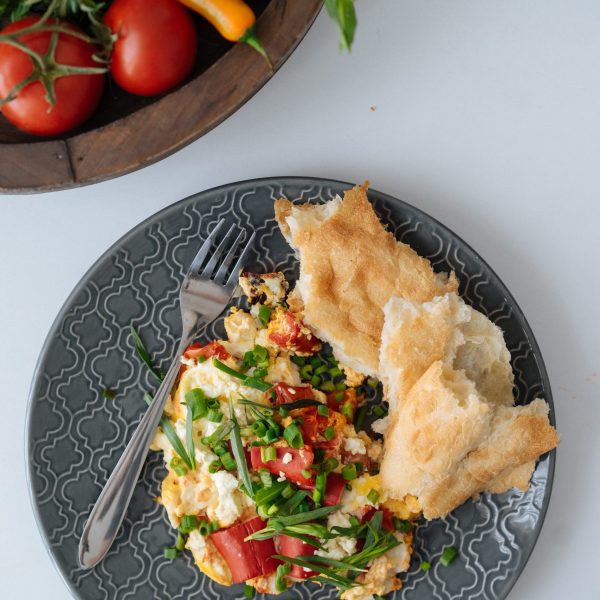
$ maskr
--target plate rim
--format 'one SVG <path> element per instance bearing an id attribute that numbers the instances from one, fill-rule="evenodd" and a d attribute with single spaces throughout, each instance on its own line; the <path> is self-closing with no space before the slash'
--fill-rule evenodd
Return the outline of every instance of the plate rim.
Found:
<path id="1" fill-rule="evenodd" d="M 28 495 L 39 535 L 55 569 L 75 600 L 85 600 L 73 586 L 71 581 L 61 569 L 43 530 L 41 515 L 33 490 L 33 465 L 29 453 L 35 387 L 50 343 L 67 313 L 71 300 L 77 296 L 95 269 L 109 257 L 125 242 L 149 224 L 175 208 L 201 196 L 210 196 L 231 188 L 250 185 L 262 186 L 268 182 L 276 182 L 283 187 L 287 184 L 296 184 L 309 181 L 319 185 L 345 188 L 350 188 L 358 184 L 330 178 L 293 175 L 291 176 L 267 176 L 236 181 L 209 188 L 189 195 L 166 206 L 141 221 L 121 236 L 104 251 L 83 274 L 62 304 L 45 337 L 32 374 L 28 396 L 24 432 L 24 454 Z M 421 209 L 401 199 L 376 189 L 369 188 L 369 191 L 384 199 L 408 208 L 445 231 L 471 251 L 490 271 L 500 284 L 501 290 L 518 317 L 522 319 L 523 327 L 537 361 L 546 401 L 550 408 L 549 420 L 552 425 L 556 427 L 556 417 L 550 381 L 541 350 L 533 331 L 524 313 L 510 290 L 486 260 L 468 243 L 445 224 Z M 539 539 L 551 500 L 554 479 L 557 448 L 545 454 L 548 460 L 548 476 L 538 520 L 532 534 L 534 542 L 526 553 L 519 572 L 509 583 L 502 598 L 507 598 L 526 567 Z"/>

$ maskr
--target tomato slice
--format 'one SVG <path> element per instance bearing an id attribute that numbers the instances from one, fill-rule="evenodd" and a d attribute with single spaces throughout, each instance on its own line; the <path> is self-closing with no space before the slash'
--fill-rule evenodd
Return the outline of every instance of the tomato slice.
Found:
<path id="1" fill-rule="evenodd" d="M 270 322 L 268 337 L 271 342 L 287 350 L 300 354 L 313 354 L 321 349 L 322 342 L 315 336 L 304 326 L 300 322 L 291 312 L 285 312 L 280 316 Z"/>
<path id="2" fill-rule="evenodd" d="M 292 558 L 304 556 L 311 556 L 315 554 L 316 548 L 299 539 L 283 535 L 279 535 L 277 540 L 278 550 L 279 554 L 285 556 Z M 296 578 L 301 579 L 309 578 L 317 574 L 313 571 L 307 571 L 302 567 L 298 565 L 292 565 L 289 575 Z"/>
<path id="3" fill-rule="evenodd" d="M 361 522 L 363 523 L 371 520 L 373 516 L 376 512 L 383 512 L 382 525 L 383 530 L 387 532 L 393 532 L 395 529 L 393 522 L 393 515 L 389 510 L 385 508 L 381 508 L 377 509 L 371 506 L 366 509 L 367 510 L 363 509 L 364 512 L 361 518 Z"/>
<path id="4" fill-rule="evenodd" d="M 342 495 L 344 491 L 346 482 L 341 474 L 337 473 L 330 473 L 327 478 L 326 488 L 323 502 L 325 506 L 334 506 L 340 503 Z"/>
<path id="5" fill-rule="evenodd" d="M 193 343 L 184 351 L 183 356 L 188 359 L 196 359 L 201 356 L 205 358 L 215 357 L 221 360 L 226 360 L 231 356 L 220 343 L 216 341 L 213 341 L 208 344 L 204 345 L 200 343 Z"/>
<path id="6" fill-rule="evenodd" d="M 314 393 L 312 387 L 308 386 L 293 386 L 279 382 L 274 384 L 272 389 L 276 395 L 276 404 L 284 404 L 306 399 L 314 399 Z"/>
<path id="7" fill-rule="evenodd" d="M 253 469 L 266 468 L 273 474 L 279 476 L 282 472 L 287 479 L 306 489 L 312 489 L 314 486 L 314 478 L 305 478 L 301 471 L 311 467 L 314 460 L 314 452 L 308 447 L 297 449 L 281 447 L 276 447 L 277 459 L 263 463 L 261 456 L 261 447 L 251 447 L 251 463 Z M 284 457 L 289 453 L 292 457 L 289 462 L 284 462 Z"/>
<path id="8" fill-rule="evenodd" d="M 267 575 L 275 571 L 280 562 L 271 557 L 276 554 L 274 543 L 272 539 L 259 541 L 255 540 L 243 541 L 247 536 L 264 528 L 267 524 L 262 519 L 256 517 L 249 520 L 225 529 L 220 530 L 210 535 L 210 539 L 214 544 L 227 563 L 232 574 L 233 583 L 240 583 L 259 576 Z"/>

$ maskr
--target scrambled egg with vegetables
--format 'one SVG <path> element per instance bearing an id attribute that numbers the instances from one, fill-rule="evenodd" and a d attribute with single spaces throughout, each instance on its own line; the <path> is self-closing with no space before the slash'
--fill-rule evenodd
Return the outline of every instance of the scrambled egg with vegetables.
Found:
<path id="1" fill-rule="evenodd" d="M 165 557 L 174 559 L 186 549 L 192 552 L 197 565 L 204 573 L 222 585 L 246 582 L 246 593 L 281 593 L 299 579 L 335 585 L 345 600 L 368 600 L 401 587 L 397 574 L 408 569 L 412 548 L 412 527 L 421 512 L 416 499 L 388 500 L 382 491 L 378 475 L 383 446 L 376 435 L 363 430 L 365 377 L 341 366 L 287 304 L 288 285 L 282 273 L 255 274 L 243 273 L 239 284 L 249 300 L 250 311 L 232 308 L 225 320 L 227 339 L 192 345 L 184 352 L 179 380 L 165 407 L 165 418 L 154 436 L 152 450 L 162 451 L 167 471 L 159 498 L 177 535 L 173 545 L 165 549 Z"/>

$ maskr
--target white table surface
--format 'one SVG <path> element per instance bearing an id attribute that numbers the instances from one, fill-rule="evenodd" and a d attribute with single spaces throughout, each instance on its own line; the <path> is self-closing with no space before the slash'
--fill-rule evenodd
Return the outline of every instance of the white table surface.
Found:
<path id="1" fill-rule="evenodd" d="M 23 452 L 24 419 L 31 374 L 46 333 L 65 298 L 93 261 L 112 243 L 141 220 L 182 197 L 227 182 L 270 175 L 311 175 L 358 181 L 368 178 L 374 187 L 416 205 L 452 228 L 488 261 L 512 291 L 527 316 L 541 347 L 552 382 L 559 430 L 562 436 L 551 503 L 538 545 L 511 595 L 510 600 L 600 599 L 597 581 L 599 536 L 600 458 L 599 406 L 600 336 L 597 313 L 600 294 L 600 5 L 597 1 L 513 0 L 358 0 L 360 26 L 352 55 L 339 55 L 333 27 L 323 13 L 302 44 L 273 80 L 229 120 L 197 142 L 160 163 L 124 177 L 90 187 L 49 194 L 0 198 L 0 379 L 3 388 L 0 445 L 4 474 L 0 496 L 0 577 L 2 598 L 63 600 L 69 595 L 46 553 L 35 524 L 27 493 Z"/>

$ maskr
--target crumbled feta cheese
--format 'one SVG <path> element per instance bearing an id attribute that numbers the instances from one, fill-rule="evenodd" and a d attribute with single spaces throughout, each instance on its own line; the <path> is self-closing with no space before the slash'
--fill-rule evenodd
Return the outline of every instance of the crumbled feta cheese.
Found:
<path id="1" fill-rule="evenodd" d="M 344 441 L 344 449 L 349 452 L 353 454 L 366 454 L 367 450 L 364 441 L 357 437 L 347 437 Z"/>
<path id="2" fill-rule="evenodd" d="M 283 464 L 289 464 L 293 459 L 293 457 L 291 453 L 287 452 L 288 453 L 285 453 L 282 459 Z"/>

